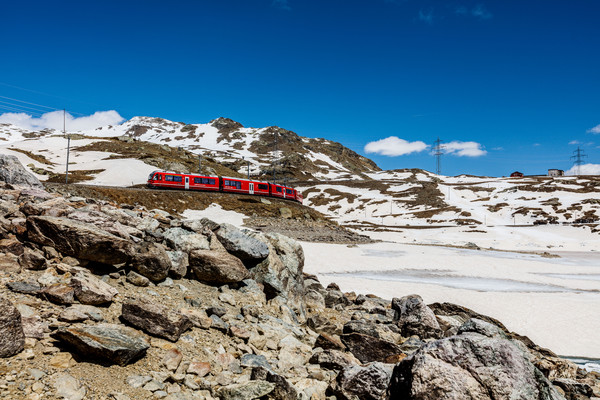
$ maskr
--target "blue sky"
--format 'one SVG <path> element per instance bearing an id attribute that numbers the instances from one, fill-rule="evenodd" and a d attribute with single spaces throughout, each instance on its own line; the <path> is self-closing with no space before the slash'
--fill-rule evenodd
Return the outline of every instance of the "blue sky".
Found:
<path id="1" fill-rule="evenodd" d="M 569 157 L 579 144 L 588 155 L 586 162 L 600 164 L 600 135 L 592 132 L 600 123 L 600 1 L 568 1 L 289 0 L 149 1 L 98 1 L 15 2 L 3 5 L 1 26 L 0 96 L 11 98 L 85 114 L 114 109 L 125 118 L 146 115 L 199 124 L 224 115 L 252 127 L 278 125 L 304 136 L 333 139 L 375 160 L 382 168 L 422 168 L 433 171 L 436 165 L 428 147 L 438 136 L 449 145 L 441 163 L 443 174 L 506 175 L 517 169 L 527 174 L 543 173 L 549 168 L 570 169 Z"/>

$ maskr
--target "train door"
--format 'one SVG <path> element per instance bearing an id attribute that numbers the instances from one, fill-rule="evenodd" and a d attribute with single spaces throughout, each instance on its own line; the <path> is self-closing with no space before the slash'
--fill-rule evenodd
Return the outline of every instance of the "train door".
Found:
<path id="1" fill-rule="evenodd" d="M 249 194 L 254 194 L 254 183 L 250 182 L 252 183 L 249 183 Z"/>
<path id="2" fill-rule="evenodd" d="M 189 178 L 187 175 L 185 178 L 185 189 L 188 190 L 189 188 Z"/>

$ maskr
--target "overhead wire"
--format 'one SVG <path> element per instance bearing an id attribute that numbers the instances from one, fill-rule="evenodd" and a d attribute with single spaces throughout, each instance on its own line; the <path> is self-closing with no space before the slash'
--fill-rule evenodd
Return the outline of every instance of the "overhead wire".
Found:
<path id="1" fill-rule="evenodd" d="M 8 102 L 2 101 L 0 99 L 0 103 L 8 104 L 13 107 L 17 108 L 17 107 L 30 109 L 35 111 L 39 114 L 55 111 L 63 111 L 63 109 L 48 106 L 30 102 L 5 96 L 0 96 L 0 98 L 13 101 L 11 102 L 18 102 L 16 104 Z M 73 115 L 73 114 L 81 116 L 86 116 L 86 114 L 81 113 L 77 112 L 64 110 Z M 32 113 L 31 111 L 19 110 L 19 111 Z M 19 105 L 18 103 L 24 103 Z M 30 106 L 36 106 L 35 108 Z M 29 105 L 29 106 L 24 105 L 23 104 Z"/>
<path id="2" fill-rule="evenodd" d="M 36 107 L 26 106 L 16 103 L 9 102 L 0 100 L 0 103 L 5 104 L 9 106 L 30 110 L 34 111 L 35 112 L 45 113 L 49 111 Z"/>
<path id="3" fill-rule="evenodd" d="M 25 113 L 30 115 L 39 116 L 41 117 L 43 114 L 39 112 L 34 112 L 13 107 L 7 106 L 0 104 L 0 109 L 2 109 L 6 110 L 10 112 L 14 112 Z"/>

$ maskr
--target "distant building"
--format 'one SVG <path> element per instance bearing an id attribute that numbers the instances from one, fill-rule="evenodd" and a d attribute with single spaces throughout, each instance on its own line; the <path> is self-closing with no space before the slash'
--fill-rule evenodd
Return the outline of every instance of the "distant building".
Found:
<path id="1" fill-rule="evenodd" d="M 564 176 L 564 170 L 556 169 L 548 169 L 548 176 L 551 177 Z"/>
<path id="2" fill-rule="evenodd" d="M 523 173 L 519 172 L 520 171 L 516 171 L 512 173 L 511 173 L 510 177 L 523 177 Z"/>

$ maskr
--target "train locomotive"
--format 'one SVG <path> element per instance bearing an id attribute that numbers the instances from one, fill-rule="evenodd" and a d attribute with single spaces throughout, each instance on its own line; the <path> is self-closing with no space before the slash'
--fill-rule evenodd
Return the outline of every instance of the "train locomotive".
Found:
<path id="1" fill-rule="evenodd" d="M 164 171 L 154 171 L 148 176 L 147 186 L 150 188 L 173 189 L 191 190 L 220 192 L 244 194 L 265 196 L 291 200 L 302 203 L 303 197 L 301 193 L 292 187 L 265 182 L 237 178 L 208 176 L 193 174 L 187 174 Z"/>

